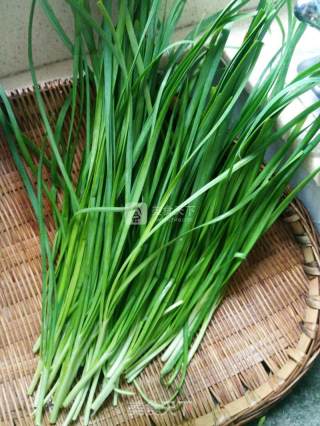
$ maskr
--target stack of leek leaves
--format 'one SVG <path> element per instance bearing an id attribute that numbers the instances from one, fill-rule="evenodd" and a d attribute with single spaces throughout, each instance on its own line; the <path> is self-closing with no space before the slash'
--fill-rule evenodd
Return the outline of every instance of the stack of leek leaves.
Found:
<path id="1" fill-rule="evenodd" d="M 46 404 L 52 405 L 50 420 L 55 423 L 63 407 L 69 407 L 63 424 L 68 425 L 83 412 L 85 425 L 112 393 L 115 405 L 120 395 L 130 395 L 124 384 L 134 383 L 137 391 L 155 410 L 165 410 L 178 396 L 184 383 L 188 367 L 223 296 L 229 279 L 239 267 L 261 235 L 270 227 L 301 189 L 319 170 L 306 177 L 289 195 L 283 195 L 292 176 L 319 141 L 320 116 L 307 125 L 306 118 L 320 106 L 319 100 L 281 127 L 277 126 L 278 115 L 298 97 L 320 83 L 319 63 L 297 75 L 293 81 L 287 82 L 286 75 L 295 46 L 303 34 L 304 25 L 294 20 L 290 1 L 261 0 L 255 12 L 246 12 L 247 0 L 234 0 L 221 12 L 203 21 L 182 41 L 171 43 L 172 38 L 186 1 L 178 0 L 163 12 L 160 0 L 122 0 L 114 4 L 116 19 L 111 18 L 111 1 L 98 0 L 98 15 L 92 12 L 88 0 L 67 0 L 74 17 L 74 38 L 67 35 L 47 0 L 37 0 L 73 58 L 73 85 L 53 124 L 49 117 L 37 82 L 32 53 L 32 31 L 36 0 L 32 0 L 28 44 L 30 69 L 37 103 L 45 131 L 40 146 L 23 134 L 5 92 L 1 89 L 2 108 L 0 118 L 12 156 L 19 171 L 39 223 L 43 281 L 41 335 L 35 346 L 41 355 L 29 392 L 35 394 L 35 423 L 40 426 Z M 263 38 L 273 22 L 283 29 L 283 44 L 265 68 L 257 84 L 239 107 L 239 103 L 263 47 Z M 168 401 L 152 401 L 135 380 L 158 354 L 163 362 L 160 380 L 172 390 Z M 241 46 L 228 64 L 220 65 L 233 22 L 249 19 L 249 27 Z M 51 241 L 44 215 L 44 199 L 50 203 L 56 229 L 55 238 Z M 266 151 L 285 135 L 282 144 L 265 166 L 261 167 Z M 133 219 L 144 203 L 148 208 L 148 219 L 137 227 Z M 288 12 L 288 26 L 284 29 L 278 18 L 279 9 L 286 5 Z M 80 164 L 77 179 L 72 178 L 77 156 L 80 151 Z M 85 140 L 81 140 L 81 124 L 85 120 Z M 43 178 L 44 169 L 50 176 L 50 183 Z"/>

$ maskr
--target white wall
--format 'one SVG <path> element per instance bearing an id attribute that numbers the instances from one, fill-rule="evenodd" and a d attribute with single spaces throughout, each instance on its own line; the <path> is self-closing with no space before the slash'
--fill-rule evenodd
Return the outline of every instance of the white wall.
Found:
<path id="1" fill-rule="evenodd" d="M 0 77 L 18 73 L 28 68 L 27 45 L 28 20 L 31 0 L 0 0 Z M 55 33 L 40 7 L 37 7 L 34 22 L 34 35 L 33 40 L 35 65 L 38 66 L 52 62 L 60 61 L 68 57 L 68 53 Z M 72 28 L 72 17 L 67 4 L 64 0 L 49 0 L 53 6 L 63 26 L 69 30 Z"/>
<path id="2" fill-rule="evenodd" d="M 27 36 L 28 18 L 31 0 L 0 0 L 0 78 L 19 73 L 28 68 L 27 49 Z M 34 57 L 35 65 L 39 67 L 43 65 L 67 59 L 69 56 L 68 52 L 64 47 L 39 6 L 36 9 L 34 24 L 34 35 L 33 39 Z M 188 0 L 181 22 L 180 27 L 184 27 L 196 22 L 222 8 L 230 1 L 228 0 Z M 48 0 L 55 11 L 62 25 L 69 34 L 72 33 L 73 24 L 72 15 L 68 6 L 65 0 Z M 258 3 L 254 0 L 249 3 Z"/>

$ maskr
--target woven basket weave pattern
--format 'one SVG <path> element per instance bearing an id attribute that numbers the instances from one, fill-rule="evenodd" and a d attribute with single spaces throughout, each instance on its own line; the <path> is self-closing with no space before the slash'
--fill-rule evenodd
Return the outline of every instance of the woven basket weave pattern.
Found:
<path id="1" fill-rule="evenodd" d="M 318 327 L 320 302 L 319 291 L 319 261 L 318 240 L 307 214 L 301 205 L 294 203 L 284 220 L 279 220 L 259 242 L 230 283 L 228 294 L 209 325 L 205 338 L 190 366 L 185 387 L 179 399 L 179 404 L 165 413 L 155 413 L 138 397 L 120 397 L 118 407 L 113 407 L 110 400 L 92 421 L 91 425 L 175 425 L 184 423 L 197 426 L 221 424 L 240 424 L 257 415 L 288 391 L 295 382 L 308 368 L 319 349 Z M 0 425 L 32 425 L 32 398 L 26 397 L 26 390 L 36 366 L 37 358 L 32 352 L 32 346 L 39 334 L 40 322 L 41 265 L 37 224 L 21 180 L 15 167 L 4 138 L 1 136 L 0 155 L 0 417 Z M 19 122 L 27 134 L 35 141 L 39 141 L 43 133 L 32 90 L 12 93 L 13 103 Z M 163 388 L 159 383 L 160 360 L 156 360 L 148 367 L 139 380 L 141 386 L 151 399 L 162 400 L 168 399 L 171 391 Z M 55 82 L 43 87 L 44 99 L 50 116 L 53 120 L 70 88 L 70 82 Z M 52 236 L 54 231 L 48 208 L 47 214 Z M 84 125 L 80 133 L 84 139 Z M 50 424 L 46 416 L 43 424 Z M 58 424 L 63 422 L 63 414 Z"/>

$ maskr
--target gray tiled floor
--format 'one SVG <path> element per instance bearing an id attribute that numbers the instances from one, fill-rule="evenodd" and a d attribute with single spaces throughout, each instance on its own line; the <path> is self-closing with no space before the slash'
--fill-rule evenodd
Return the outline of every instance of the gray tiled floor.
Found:
<path id="1" fill-rule="evenodd" d="M 308 373 L 303 377 L 292 391 L 287 397 L 272 408 L 266 414 L 266 420 L 264 426 L 320 426 L 320 358 L 318 358 Z M 256 422 L 250 424 L 250 426 L 254 426 L 258 423 Z"/>

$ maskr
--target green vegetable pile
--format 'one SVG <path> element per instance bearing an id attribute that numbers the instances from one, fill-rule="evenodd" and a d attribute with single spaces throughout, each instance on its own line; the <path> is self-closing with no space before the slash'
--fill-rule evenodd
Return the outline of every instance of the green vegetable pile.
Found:
<path id="1" fill-rule="evenodd" d="M 163 11 L 160 0 L 121 0 L 113 4 L 116 17 L 112 16 L 111 1 L 98 0 L 98 15 L 92 12 L 88 0 L 67 0 L 74 15 L 74 36 L 72 41 L 62 27 L 47 0 L 37 0 L 73 58 L 73 86 L 54 123 L 49 117 L 37 82 L 32 50 L 32 30 L 36 0 L 32 0 L 29 28 L 29 60 L 36 98 L 45 131 L 41 146 L 23 135 L 4 91 L 0 91 L 2 103 L 0 118 L 13 158 L 20 173 L 39 223 L 43 278 L 41 335 L 35 347 L 40 353 L 38 367 L 29 390 L 35 394 L 35 422 L 40 425 L 46 404 L 52 405 L 50 420 L 55 423 L 63 407 L 68 407 L 66 426 L 83 412 L 85 425 L 110 396 L 129 395 L 124 383 L 135 383 L 137 392 L 156 410 L 165 409 L 178 395 L 184 383 L 188 365 L 200 344 L 209 323 L 224 294 L 228 281 L 244 260 L 258 239 L 280 215 L 299 191 L 319 170 L 315 171 L 287 195 L 283 195 L 292 176 L 319 141 L 320 117 L 307 125 L 306 118 L 320 106 L 319 100 L 282 127 L 277 126 L 278 115 L 296 98 L 320 82 L 320 64 L 315 65 L 287 83 L 286 76 L 292 54 L 305 26 L 296 22 L 288 0 L 288 22 L 282 46 L 266 66 L 257 85 L 244 97 L 246 85 L 263 47 L 263 38 L 273 22 L 278 22 L 277 14 L 286 1 L 261 0 L 256 12 L 246 12 L 247 0 L 234 0 L 220 13 L 203 21 L 182 41 L 172 43 L 172 37 L 185 4 L 184 0 L 177 0 Z M 151 401 L 135 380 L 158 354 L 163 362 L 160 380 L 173 391 L 170 401 Z M 250 20 L 249 28 L 241 46 L 227 66 L 222 60 L 232 25 L 237 20 Z M 44 201 L 49 202 L 56 227 L 55 238 L 51 244 L 43 207 Z M 263 168 L 262 163 L 269 148 L 284 136 L 281 146 Z M 80 169 L 76 180 L 73 172 L 79 162 Z M 50 183 L 43 178 L 44 169 L 50 176 Z M 85 120 L 85 139 L 82 135 L 81 123 Z"/>

